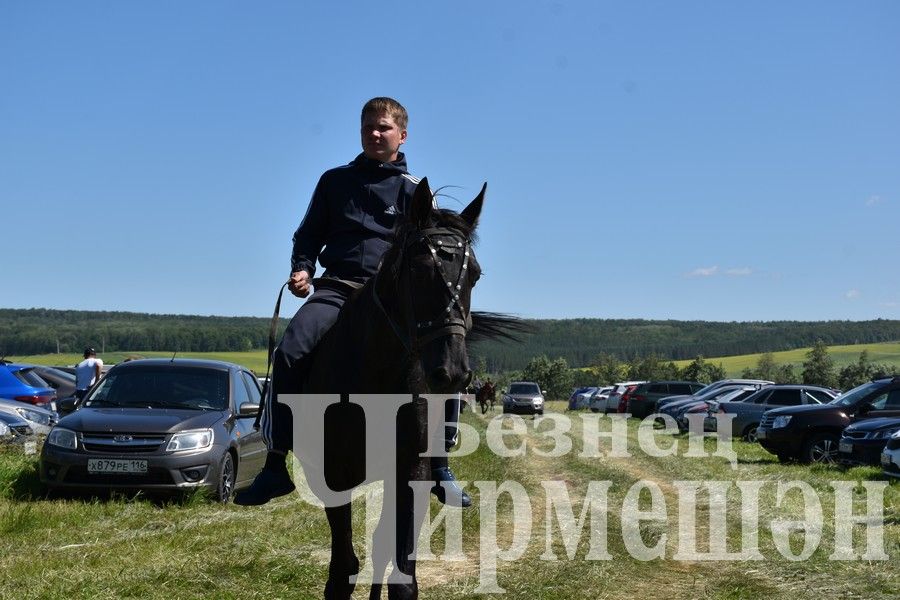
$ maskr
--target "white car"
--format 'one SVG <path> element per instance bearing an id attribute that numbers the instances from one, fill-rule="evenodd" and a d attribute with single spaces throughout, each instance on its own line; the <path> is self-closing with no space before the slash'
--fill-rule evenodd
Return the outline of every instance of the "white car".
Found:
<path id="1" fill-rule="evenodd" d="M 605 413 L 617 413 L 620 399 L 622 395 L 627 391 L 629 387 L 636 386 L 647 382 L 645 381 L 627 381 L 627 382 L 614 383 L 613 389 L 608 396 L 604 407 L 598 406 L 598 409 L 602 410 Z"/>
<path id="2" fill-rule="evenodd" d="M 614 386 L 600 387 L 592 396 L 589 401 L 590 410 L 593 412 L 606 412 L 606 405 L 608 397 L 613 390 Z"/>
<path id="3" fill-rule="evenodd" d="M 18 417 L 25 421 L 30 426 L 34 433 L 45 435 L 49 434 L 50 430 L 56 423 L 58 419 L 55 413 L 38 406 L 32 405 L 17 401 L 5 399 L 0 399 L 0 412 Z"/>
<path id="4" fill-rule="evenodd" d="M 900 432 L 896 432 L 892 436 L 881 455 L 881 463 L 884 473 L 889 476 L 900 478 Z"/>

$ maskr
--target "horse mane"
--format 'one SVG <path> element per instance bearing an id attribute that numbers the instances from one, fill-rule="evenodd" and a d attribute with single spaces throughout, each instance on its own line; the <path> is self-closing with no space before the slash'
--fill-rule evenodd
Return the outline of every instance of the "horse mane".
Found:
<path id="1" fill-rule="evenodd" d="M 521 342 L 521 336 L 534 332 L 534 327 L 520 318 L 515 316 L 501 313 L 478 311 L 472 311 L 472 328 L 466 337 L 467 342 L 502 339 L 517 342 Z"/>

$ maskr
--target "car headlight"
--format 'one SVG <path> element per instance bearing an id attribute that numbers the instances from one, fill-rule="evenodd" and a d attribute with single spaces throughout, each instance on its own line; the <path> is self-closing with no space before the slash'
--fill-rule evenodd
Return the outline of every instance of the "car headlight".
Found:
<path id="1" fill-rule="evenodd" d="M 772 425 L 772 429 L 783 428 L 787 427 L 793 416 L 777 416 L 774 420 Z"/>
<path id="2" fill-rule="evenodd" d="M 24 419 L 41 425 L 50 425 L 50 416 L 46 414 L 25 408 L 16 408 L 16 412 Z"/>
<path id="3" fill-rule="evenodd" d="M 213 433 L 211 429 L 202 430 L 178 433 L 174 434 L 167 446 L 166 451 L 173 452 L 191 450 L 202 450 L 210 447 L 212 443 Z"/>
<path id="4" fill-rule="evenodd" d="M 75 450 L 77 447 L 77 436 L 75 432 L 67 429 L 57 427 L 52 429 L 47 438 L 46 443 L 63 448 Z"/>
<path id="5" fill-rule="evenodd" d="M 897 431 L 892 434 L 894 435 L 891 435 L 891 439 L 900 439 L 900 430 L 897 430 Z"/>
<path id="6" fill-rule="evenodd" d="M 534 405 L 538 405 L 542 404 L 543 400 L 543 398 L 539 397 L 537 397 L 533 399 L 533 403 Z"/>
<path id="7" fill-rule="evenodd" d="M 900 429 L 889 429 L 887 430 L 877 431 L 872 434 L 871 439 L 885 439 L 897 437 L 900 433 Z"/>

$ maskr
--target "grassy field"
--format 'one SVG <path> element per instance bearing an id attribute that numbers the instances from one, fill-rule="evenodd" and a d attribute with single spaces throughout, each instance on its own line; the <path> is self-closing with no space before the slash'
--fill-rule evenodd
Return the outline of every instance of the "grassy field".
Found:
<path id="1" fill-rule="evenodd" d="M 846 345 L 828 347 L 829 353 L 838 369 L 849 364 L 857 362 L 861 352 L 868 351 L 871 362 L 892 365 L 900 367 L 900 342 Z M 721 363 L 728 375 L 734 377 L 739 376 L 745 368 L 755 368 L 761 354 L 749 354 L 747 355 L 707 358 L 708 361 L 717 364 Z M 776 364 L 794 364 L 796 373 L 801 370 L 809 348 L 786 351 L 774 352 L 773 356 Z M 692 361 L 674 361 L 680 367 L 684 367 Z"/>
<path id="2" fill-rule="evenodd" d="M 829 353 L 838 368 L 857 362 L 860 353 L 866 349 L 872 362 L 900 367 L 900 342 L 834 346 L 829 348 Z M 190 358 L 208 358 L 233 362 L 244 366 L 261 375 L 266 371 L 266 353 L 263 349 L 246 352 L 222 352 L 218 353 L 180 352 L 176 356 Z M 715 364 L 721 363 L 729 377 L 738 377 L 745 368 L 756 366 L 760 353 L 747 355 L 709 358 L 707 360 Z M 10 358 L 20 362 L 27 362 L 49 365 L 74 365 L 82 359 L 80 354 L 45 354 Z M 171 357 L 173 352 L 141 351 L 131 352 L 111 352 L 100 355 L 105 363 L 112 364 L 130 358 L 155 357 Z M 809 348 L 773 353 L 776 364 L 794 364 L 797 373 L 801 369 Z M 686 365 L 691 361 L 675 361 L 680 368 Z"/>
<path id="3" fill-rule="evenodd" d="M 246 367 L 261 375 L 265 374 L 267 357 L 264 349 L 245 352 L 214 352 L 210 353 L 196 352 L 179 352 L 174 355 L 181 358 L 196 358 L 220 360 L 236 363 Z M 82 354 L 63 354 L 50 354 L 8 357 L 8 360 L 13 360 L 17 362 L 47 365 L 74 365 L 83 360 Z M 113 364 L 121 362 L 127 359 L 146 358 L 169 358 L 173 357 L 173 352 L 151 351 L 131 351 L 127 352 L 109 352 L 98 355 L 107 364 Z"/>
<path id="4" fill-rule="evenodd" d="M 554 458 L 546 456 L 554 444 L 546 434 L 554 420 L 525 418 L 525 435 L 506 438 L 507 448 L 525 442 L 525 456 L 501 459 L 489 450 L 485 441 L 487 418 L 467 412 L 462 420 L 481 436 L 476 452 L 451 460 L 459 479 L 484 482 L 518 482 L 530 498 L 530 510 L 514 515 L 511 502 L 501 498 L 496 512 L 497 534 L 502 549 L 508 548 L 516 525 L 521 531 L 530 516 L 531 525 L 521 557 L 497 561 L 497 582 L 513 599 L 751 599 L 896 598 L 900 593 L 900 483 L 883 483 L 879 469 L 782 465 L 758 446 L 735 441 L 736 467 L 722 458 L 686 458 L 687 436 L 675 436 L 677 456 L 655 457 L 643 453 L 637 443 L 637 421 L 628 423 L 627 458 L 583 457 L 581 415 L 573 415 L 568 438 L 574 449 Z M 323 512 L 291 496 L 255 509 L 216 505 L 194 496 L 167 505 L 141 498 L 46 498 L 36 479 L 36 459 L 15 447 L 0 451 L 0 598 L 160 598 L 320 598 L 327 567 L 328 531 Z M 683 532 L 678 529 L 678 481 L 760 482 L 758 547 L 764 560 L 674 560 Z M 886 484 L 883 502 L 885 560 L 833 561 L 828 558 L 835 548 L 834 481 L 851 481 L 854 510 L 865 511 L 864 481 Z M 476 506 L 462 512 L 463 560 L 419 562 L 422 599 L 478 598 L 481 520 L 487 513 L 479 505 L 479 489 L 469 484 Z M 573 501 L 576 520 L 591 481 L 610 484 L 606 513 L 609 560 L 587 560 L 590 532 L 600 525 L 593 513 L 569 559 L 555 519 L 547 520 L 543 482 L 563 482 Z M 819 497 L 824 518 L 819 547 L 808 560 L 789 561 L 777 551 L 770 527 L 777 520 L 803 518 L 797 491 L 776 504 L 776 485 L 792 481 L 805 481 Z M 632 557 L 622 526 L 635 522 L 622 514 L 628 489 L 638 481 L 656 485 L 665 504 L 663 521 L 641 523 L 639 537 L 647 546 L 662 542 L 665 557 L 646 561 Z M 728 538 L 730 550 L 737 550 L 742 509 L 738 498 L 730 492 L 723 501 L 728 509 L 727 519 L 717 526 L 707 516 L 718 501 L 698 508 L 696 533 L 702 551 L 710 539 Z M 547 526 L 553 527 L 552 551 L 559 560 L 545 560 Z M 355 505 L 355 529 L 364 529 L 364 504 Z M 789 536 L 793 552 L 801 552 L 801 538 L 796 533 Z M 443 536 L 439 533 L 432 542 L 433 553 L 441 555 Z M 552 401 L 547 412 L 561 414 L 565 405 Z M 610 440 L 600 439 L 600 452 L 608 452 Z M 863 545 L 862 532 L 856 529 L 857 550 Z M 358 537 L 358 552 L 363 556 L 363 540 Z M 600 428 L 609 430 L 609 420 L 603 419 Z M 643 494 L 639 506 L 649 508 Z M 440 507 L 432 500 L 433 515 Z M 355 598 L 368 597 L 360 589 Z M 659 446 L 673 443 L 662 438 Z"/>

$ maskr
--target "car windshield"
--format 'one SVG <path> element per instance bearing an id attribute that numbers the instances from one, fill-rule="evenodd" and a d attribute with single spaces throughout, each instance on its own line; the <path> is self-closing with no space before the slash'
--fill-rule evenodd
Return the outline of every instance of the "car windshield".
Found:
<path id="1" fill-rule="evenodd" d="M 735 399 L 741 398 L 747 394 L 747 390 L 743 388 L 739 388 L 728 392 L 724 395 L 718 398 L 717 400 L 722 403 L 727 402 L 735 401 Z"/>
<path id="2" fill-rule="evenodd" d="M 884 384 L 882 383 L 872 381 L 861 385 L 840 396 L 828 404 L 835 406 L 849 406 L 854 404 L 861 399 L 882 386 Z"/>
<path id="3" fill-rule="evenodd" d="M 20 381 L 26 385 L 33 387 L 46 388 L 50 387 L 46 381 L 44 380 L 35 372 L 33 367 L 19 369 L 14 372 L 15 377 Z"/>
<path id="4" fill-rule="evenodd" d="M 731 392 L 738 388 L 730 386 L 721 386 L 719 387 L 710 389 L 704 392 L 696 392 L 693 396 L 699 400 L 704 400 L 719 397 Z"/>
<path id="5" fill-rule="evenodd" d="M 536 384 L 523 383 L 510 384 L 509 394 L 540 394 L 540 390 Z"/>
<path id="6" fill-rule="evenodd" d="M 46 373 L 46 375 L 51 375 L 61 380 L 69 381 L 70 383 L 75 384 L 76 379 L 75 375 L 53 368 L 48 367 L 41 370 L 40 373 Z"/>
<path id="7" fill-rule="evenodd" d="M 228 373 L 222 370 L 179 367 L 143 367 L 111 371 L 88 398 L 85 405 L 91 407 L 127 407 L 174 408 L 200 410 L 222 410 L 228 408 Z"/>

